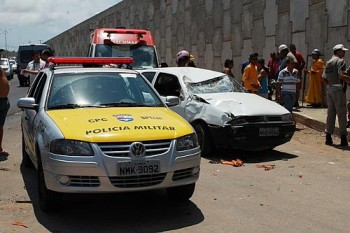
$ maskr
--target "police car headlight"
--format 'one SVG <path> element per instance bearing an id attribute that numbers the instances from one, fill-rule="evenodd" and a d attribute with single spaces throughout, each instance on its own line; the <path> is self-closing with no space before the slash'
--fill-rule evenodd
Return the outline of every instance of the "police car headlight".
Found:
<path id="1" fill-rule="evenodd" d="M 194 134 L 187 135 L 179 138 L 177 139 L 176 144 L 177 151 L 182 151 L 192 149 L 198 147 L 199 145 L 197 137 L 197 136 L 194 132 Z"/>
<path id="2" fill-rule="evenodd" d="M 50 152 L 56 154 L 71 156 L 93 156 L 94 154 L 90 144 L 86 142 L 71 140 L 61 139 L 57 139 L 59 140 L 53 140 L 50 145 Z"/>
<path id="3" fill-rule="evenodd" d="M 284 122 L 290 122 L 294 121 L 293 115 L 290 113 L 282 115 L 281 120 Z"/>

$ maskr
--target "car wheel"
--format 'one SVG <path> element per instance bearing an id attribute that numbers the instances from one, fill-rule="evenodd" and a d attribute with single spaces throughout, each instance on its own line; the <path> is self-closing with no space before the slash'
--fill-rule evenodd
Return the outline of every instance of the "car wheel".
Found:
<path id="1" fill-rule="evenodd" d="M 184 202 L 189 200 L 192 196 L 194 192 L 195 188 L 195 183 L 192 183 L 194 184 L 190 184 L 176 187 L 167 188 L 167 194 L 170 199 L 176 201 Z"/>
<path id="2" fill-rule="evenodd" d="M 28 154 L 25 149 L 25 145 L 24 138 L 22 135 L 22 163 L 24 166 L 24 167 L 28 168 L 32 168 L 34 166 Z"/>
<path id="3" fill-rule="evenodd" d="M 41 210 L 45 212 L 49 212 L 58 208 L 61 202 L 62 198 L 62 194 L 49 190 L 48 190 L 46 186 L 44 173 L 41 162 L 39 160 L 38 165 L 38 174 L 37 172 L 38 178 L 38 190 L 39 206 Z"/>
<path id="4" fill-rule="evenodd" d="M 201 150 L 202 155 L 208 155 L 212 152 L 213 148 L 213 144 L 208 128 L 203 124 L 195 124 L 194 127 L 195 131 L 196 131 L 199 143 Z"/>

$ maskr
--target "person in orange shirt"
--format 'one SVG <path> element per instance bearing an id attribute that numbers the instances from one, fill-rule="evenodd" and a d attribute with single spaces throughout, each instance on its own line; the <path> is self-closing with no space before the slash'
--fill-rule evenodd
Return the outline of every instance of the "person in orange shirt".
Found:
<path id="1" fill-rule="evenodd" d="M 308 90 L 307 94 L 305 98 L 305 101 L 310 104 L 311 107 L 321 107 L 323 102 L 322 89 L 322 83 L 323 85 L 322 76 L 325 64 L 324 63 L 324 61 L 320 58 L 321 54 L 321 53 L 318 49 L 314 49 L 312 52 L 313 63 L 308 72 L 309 78 L 309 83 Z"/>
<path id="2" fill-rule="evenodd" d="M 244 86 L 249 92 L 254 93 L 256 94 L 261 87 L 260 83 L 258 79 L 258 72 L 257 67 L 258 57 L 258 53 L 251 53 L 249 57 L 249 63 L 245 68 L 242 77 L 243 84 Z"/>

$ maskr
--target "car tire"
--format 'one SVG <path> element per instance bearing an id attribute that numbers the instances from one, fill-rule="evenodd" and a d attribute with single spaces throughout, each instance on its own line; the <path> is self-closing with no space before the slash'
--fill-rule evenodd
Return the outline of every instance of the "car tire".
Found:
<path id="1" fill-rule="evenodd" d="M 192 196 L 194 192 L 195 188 L 195 183 L 191 184 L 180 186 L 175 187 L 167 188 L 167 194 L 170 199 L 175 201 L 184 202 L 188 201 Z"/>
<path id="2" fill-rule="evenodd" d="M 194 125 L 194 128 L 196 132 L 201 150 L 201 154 L 205 156 L 209 155 L 212 151 L 214 147 L 209 130 L 207 126 L 203 124 L 198 123 Z"/>
<path id="3" fill-rule="evenodd" d="M 25 149 L 25 145 L 24 138 L 22 135 L 22 165 L 24 165 L 24 167 L 29 168 L 35 167 L 34 166 L 28 154 Z"/>
<path id="4" fill-rule="evenodd" d="M 39 205 L 40 209 L 44 212 L 50 212 L 57 209 L 60 205 L 62 200 L 62 194 L 47 189 L 45 181 L 45 178 L 43 169 L 41 161 L 38 161 L 38 174 L 37 172 L 38 180 L 38 193 Z"/>

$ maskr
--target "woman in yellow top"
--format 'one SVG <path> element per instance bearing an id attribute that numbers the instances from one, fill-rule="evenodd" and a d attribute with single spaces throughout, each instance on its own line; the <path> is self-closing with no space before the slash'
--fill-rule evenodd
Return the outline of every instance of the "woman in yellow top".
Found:
<path id="1" fill-rule="evenodd" d="M 318 49 L 314 49 L 312 53 L 313 63 L 308 72 L 309 76 L 309 82 L 307 94 L 305 98 L 305 101 L 311 105 L 313 107 L 321 107 L 323 102 L 322 87 L 322 75 L 324 68 L 325 64 L 324 63 L 320 57 L 321 53 Z"/>

